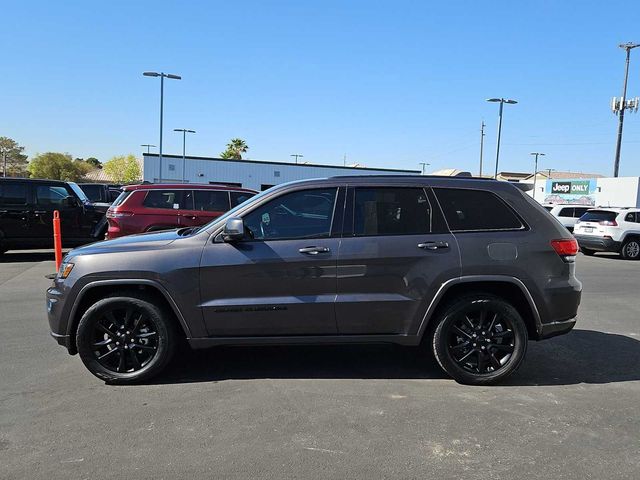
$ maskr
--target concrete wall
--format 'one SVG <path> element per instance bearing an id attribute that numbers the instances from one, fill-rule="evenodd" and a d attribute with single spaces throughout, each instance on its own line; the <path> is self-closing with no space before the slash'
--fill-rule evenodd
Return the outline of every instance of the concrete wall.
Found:
<path id="1" fill-rule="evenodd" d="M 379 174 L 412 175 L 419 174 L 419 171 L 331 166 L 297 164 L 281 162 L 241 161 L 233 161 L 202 157 L 186 157 L 184 164 L 184 183 L 240 183 L 244 187 L 261 190 L 262 185 L 273 185 L 290 181 L 315 178 L 320 178 L 341 175 L 372 175 Z M 181 156 L 163 156 L 162 175 L 162 183 L 181 183 L 183 176 L 183 161 Z M 143 154 L 143 180 L 158 183 L 160 177 L 159 172 L 159 159 L 157 154 Z"/>

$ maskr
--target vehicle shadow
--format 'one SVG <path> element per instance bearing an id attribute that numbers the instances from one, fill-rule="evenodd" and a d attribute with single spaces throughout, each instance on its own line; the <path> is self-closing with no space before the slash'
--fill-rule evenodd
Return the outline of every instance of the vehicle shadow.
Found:
<path id="1" fill-rule="evenodd" d="M 53 250 L 49 251 L 39 251 L 35 252 L 25 251 L 19 251 L 15 252 L 9 251 L 1 255 L 0 256 L 0 264 L 5 263 L 22 263 L 48 261 L 52 261 L 55 259 Z M 63 255 L 67 252 L 63 251 Z"/>
<path id="2" fill-rule="evenodd" d="M 315 346 L 277 346 L 221 347 L 205 350 L 193 351 L 183 348 L 165 372 L 151 383 L 164 384 L 219 381 L 235 379 L 278 378 L 287 379 L 448 379 L 447 375 L 440 369 L 430 353 L 421 348 L 412 348 L 389 345 L 353 345 Z M 540 342 L 531 342 L 527 356 L 521 369 L 505 382 L 504 386 L 568 385 L 583 383 L 603 384 L 607 383 L 640 380 L 640 341 L 626 336 L 587 330 L 575 330 L 567 335 Z"/>

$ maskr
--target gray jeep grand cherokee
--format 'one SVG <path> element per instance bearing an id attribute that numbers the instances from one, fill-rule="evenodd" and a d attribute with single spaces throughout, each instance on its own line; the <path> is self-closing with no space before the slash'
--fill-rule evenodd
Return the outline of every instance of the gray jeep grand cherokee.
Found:
<path id="1" fill-rule="evenodd" d="M 301 181 L 276 186 L 256 196 L 203 227 L 124 237 L 75 249 L 68 254 L 46 296 L 51 335 L 72 354 L 78 353 L 86 366 L 95 376 L 112 383 L 133 383 L 151 378 L 167 365 L 181 336 L 194 348 L 233 344 L 266 344 L 388 342 L 431 349 L 442 368 L 460 383 L 493 384 L 513 373 L 523 361 L 528 339 L 538 340 L 568 332 L 574 325 L 582 287 L 574 275 L 577 244 L 570 234 L 539 205 L 512 184 L 492 180 L 414 176 L 358 176 Z"/>

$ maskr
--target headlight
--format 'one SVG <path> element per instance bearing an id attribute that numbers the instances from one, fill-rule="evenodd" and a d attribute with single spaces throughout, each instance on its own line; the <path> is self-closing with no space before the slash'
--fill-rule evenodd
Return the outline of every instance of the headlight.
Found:
<path id="1" fill-rule="evenodd" d="M 74 264 L 69 262 L 63 262 L 60 267 L 58 274 L 58 277 L 62 279 L 66 279 L 71 272 L 74 266 Z"/>

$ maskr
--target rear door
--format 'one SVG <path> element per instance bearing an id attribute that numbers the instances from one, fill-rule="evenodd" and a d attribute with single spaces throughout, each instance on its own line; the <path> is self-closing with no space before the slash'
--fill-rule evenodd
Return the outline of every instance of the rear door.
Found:
<path id="1" fill-rule="evenodd" d="M 65 184 L 50 184 L 37 182 L 33 184 L 34 202 L 30 210 L 30 230 L 34 237 L 53 242 L 52 238 L 53 232 L 52 220 L 54 211 L 58 210 L 60 214 L 61 233 L 63 245 L 69 245 L 86 238 L 83 227 L 83 207 L 78 202 L 74 205 L 67 205 L 65 199 L 70 196 L 77 200 L 76 195 Z"/>
<path id="2" fill-rule="evenodd" d="M 230 203 L 229 192 L 225 190 L 215 190 L 203 189 L 199 190 L 195 189 L 193 192 L 193 200 L 194 206 L 192 210 L 181 212 L 181 226 L 200 226 L 220 216 L 230 209 Z"/>
<path id="3" fill-rule="evenodd" d="M 348 188 L 344 230 L 338 257 L 336 316 L 339 334 L 416 334 L 431 299 L 445 280 L 459 275 L 460 267 L 457 243 L 453 235 L 447 230 L 432 193 L 424 188 L 412 186 L 368 186 Z"/>
<path id="4" fill-rule="evenodd" d="M 0 244 L 3 237 L 10 242 L 20 239 L 29 237 L 29 209 L 28 205 L 29 191 L 27 182 L 0 182 Z"/>
<path id="5" fill-rule="evenodd" d="M 181 210 L 191 211 L 193 208 L 193 200 L 191 190 L 186 191 L 182 189 L 149 189 L 145 193 L 142 203 L 142 208 L 134 213 L 143 217 L 141 224 L 141 232 L 177 228 L 181 226 L 181 220 L 180 218 Z"/>

